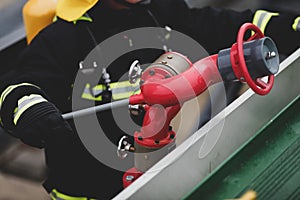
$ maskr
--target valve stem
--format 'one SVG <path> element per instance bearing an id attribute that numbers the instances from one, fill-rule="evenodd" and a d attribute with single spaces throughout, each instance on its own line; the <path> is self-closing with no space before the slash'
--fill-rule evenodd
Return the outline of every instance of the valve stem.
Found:
<path id="1" fill-rule="evenodd" d="M 276 57 L 276 53 L 273 51 L 271 52 L 267 52 L 265 56 L 265 59 L 268 60 L 272 58 Z"/>

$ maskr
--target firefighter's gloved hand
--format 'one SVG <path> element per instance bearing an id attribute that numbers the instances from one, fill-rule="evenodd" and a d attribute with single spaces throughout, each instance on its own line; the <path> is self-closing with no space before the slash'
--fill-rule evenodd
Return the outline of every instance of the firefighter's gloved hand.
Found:
<path id="1" fill-rule="evenodd" d="M 18 106 L 13 116 L 13 122 L 15 126 L 12 130 L 11 134 L 20 139 L 26 144 L 36 147 L 41 148 L 45 147 L 50 140 L 59 142 L 62 138 L 72 134 L 72 130 L 69 124 L 62 118 L 61 114 L 54 104 L 49 102 L 42 96 L 38 94 L 32 94 L 23 97 L 18 100 Z"/>

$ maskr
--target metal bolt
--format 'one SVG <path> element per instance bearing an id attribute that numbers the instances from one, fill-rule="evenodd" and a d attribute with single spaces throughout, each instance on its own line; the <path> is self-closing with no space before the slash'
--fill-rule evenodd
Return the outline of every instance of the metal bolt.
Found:
<path id="1" fill-rule="evenodd" d="M 148 155 L 144 155 L 144 159 L 147 160 L 148 160 Z"/>
<path id="2" fill-rule="evenodd" d="M 170 55 L 167 56 L 168 59 L 172 59 L 173 57 Z"/>
<path id="3" fill-rule="evenodd" d="M 144 84 L 145 81 L 144 80 L 140 80 L 139 84 L 140 86 Z"/>
<path id="4" fill-rule="evenodd" d="M 152 68 L 149 72 L 149 73 L 152 77 L 155 73 L 155 72 Z"/>
<path id="5" fill-rule="evenodd" d="M 172 77 L 170 76 L 172 75 L 169 74 L 165 75 L 165 77 L 166 79 Z"/>
<path id="6" fill-rule="evenodd" d="M 140 106 L 138 105 L 129 105 L 129 110 L 130 114 L 135 115 L 133 116 L 137 116 L 141 113 L 140 109 Z"/>
<path id="7" fill-rule="evenodd" d="M 96 62 L 94 60 L 93 65 L 93 67 L 96 68 L 98 66 Z"/>
<path id="8" fill-rule="evenodd" d="M 243 81 L 246 79 L 244 77 L 240 77 L 240 80 Z"/>
<path id="9" fill-rule="evenodd" d="M 134 176 L 132 175 L 127 175 L 126 177 L 126 181 L 133 181 L 134 180 Z"/>
<path id="10" fill-rule="evenodd" d="M 83 62 L 82 60 L 79 64 L 79 68 L 82 69 L 83 69 Z"/>
<path id="11" fill-rule="evenodd" d="M 164 64 L 167 64 L 167 61 L 163 61 L 160 63 Z"/>
<path id="12" fill-rule="evenodd" d="M 172 31 L 171 27 L 167 26 L 165 26 L 165 28 L 168 32 Z"/>

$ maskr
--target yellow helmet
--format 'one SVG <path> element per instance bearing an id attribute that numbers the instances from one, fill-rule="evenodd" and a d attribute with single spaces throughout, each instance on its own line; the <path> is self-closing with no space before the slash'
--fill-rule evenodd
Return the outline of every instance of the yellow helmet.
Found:
<path id="1" fill-rule="evenodd" d="M 58 0 L 57 4 L 56 13 L 57 16 L 67 21 L 72 21 L 76 20 L 82 16 L 98 2 L 98 0 Z"/>

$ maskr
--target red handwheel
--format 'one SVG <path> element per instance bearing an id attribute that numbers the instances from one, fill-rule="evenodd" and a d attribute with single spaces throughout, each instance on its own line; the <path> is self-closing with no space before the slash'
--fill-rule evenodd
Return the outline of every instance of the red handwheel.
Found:
<path id="1" fill-rule="evenodd" d="M 265 95 L 269 93 L 274 83 L 274 75 L 268 75 L 268 81 L 264 82 L 261 78 L 257 78 L 253 80 L 249 73 L 248 69 L 246 65 L 244 54 L 244 49 L 243 45 L 244 41 L 250 41 L 262 38 L 264 37 L 264 35 L 258 27 L 251 23 L 244 23 L 239 30 L 237 40 L 237 53 L 238 61 L 240 69 L 239 70 L 241 74 L 240 75 L 240 80 L 245 80 L 251 89 L 256 93 L 261 95 Z M 244 40 L 245 33 L 249 30 L 254 31 L 254 34 L 246 40 Z"/>

